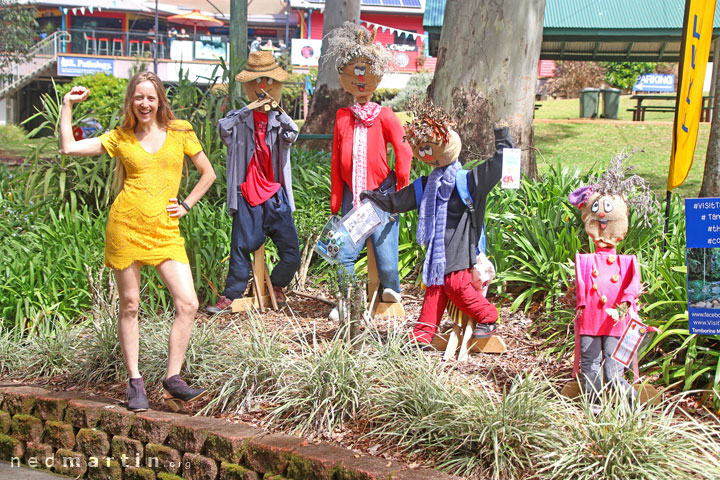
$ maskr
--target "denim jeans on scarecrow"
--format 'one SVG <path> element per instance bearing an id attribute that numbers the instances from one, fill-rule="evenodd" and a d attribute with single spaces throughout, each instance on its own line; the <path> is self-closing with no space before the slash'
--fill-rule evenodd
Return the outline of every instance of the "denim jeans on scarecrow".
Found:
<path id="1" fill-rule="evenodd" d="M 250 254 L 264 244 L 266 236 L 272 240 L 278 251 L 279 261 L 272 270 L 271 281 L 273 286 L 285 287 L 290 283 L 300 264 L 299 242 L 291 210 L 285 190 L 281 187 L 271 198 L 257 206 L 250 206 L 238 191 L 238 207 L 233 216 L 229 270 L 223 295 L 231 299 L 242 298 L 246 289 L 250 273 Z"/>
<path id="2" fill-rule="evenodd" d="M 385 288 L 389 288 L 399 293 L 400 289 L 398 262 L 399 227 L 397 219 L 392 219 L 390 214 L 378 210 L 382 223 L 369 238 L 374 250 L 380 284 L 380 293 Z M 351 244 L 343 244 L 338 253 L 338 259 L 339 263 L 351 278 L 354 274 L 354 265 L 364 245 L 355 246 Z M 352 194 L 348 184 L 344 185 L 341 217 L 352 209 Z M 390 188 L 395 191 L 395 182 L 388 182 L 387 187 L 384 182 L 379 189 Z"/>

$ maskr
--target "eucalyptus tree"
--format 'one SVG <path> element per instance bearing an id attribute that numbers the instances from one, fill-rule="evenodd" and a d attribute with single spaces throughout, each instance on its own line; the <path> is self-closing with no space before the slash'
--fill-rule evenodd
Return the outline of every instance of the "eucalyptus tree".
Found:
<path id="1" fill-rule="evenodd" d="M 429 92 L 434 102 L 453 114 L 458 121 L 458 131 L 463 141 L 462 161 L 491 156 L 494 148 L 492 127 L 494 122 L 505 120 L 510 124 L 516 145 L 522 149 L 523 173 L 533 178 L 538 175 L 533 146 L 533 117 L 538 67 L 542 38 L 545 0 L 447 0 L 435 74 Z"/>
<path id="2" fill-rule="evenodd" d="M 350 106 L 353 102 L 352 96 L 341 88 L 338 73 L 335 66 L 335 59 L 323 54 L 319 59 L 318 75 L 313 96 L 309 109 L 307 118 L 303 128 L 303 133 L 331 133 L 334 125 L 336 111 L 340 108 Z M 328 35 L 332 30 L 341 26 L 346 20 L 358 24 L 360 17 L 360 0 L 327 0 L 325 4 L 325 9 L 323 15 L 323 38 L 321 52 L 328 52 Z"/>

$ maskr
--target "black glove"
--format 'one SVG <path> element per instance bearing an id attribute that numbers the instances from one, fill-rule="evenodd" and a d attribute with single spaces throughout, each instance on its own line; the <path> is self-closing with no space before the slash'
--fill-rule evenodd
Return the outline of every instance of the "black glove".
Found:
<path id="1" fill-rule="evenodd" d="M 359 197 L 361 201 L 366 200 L 366 199 L 372 201 L 379 195 L 383 195 L 378 192 L 370 190 L 365 190 L 360 193 Z"/>

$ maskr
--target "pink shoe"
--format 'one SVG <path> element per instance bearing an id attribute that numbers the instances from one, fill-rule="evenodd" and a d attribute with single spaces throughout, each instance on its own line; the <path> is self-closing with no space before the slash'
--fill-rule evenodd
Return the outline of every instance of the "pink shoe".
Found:
<path id="1" fill-rule="evenodd" d="M 231 307 L 233 300 L 228 298 L 224 296 L 221 296 L 218 301 L 214 306 L 209 306 L 206 308 L 206 312 L 214 314 L 227 313 L 231 311 Z"/>

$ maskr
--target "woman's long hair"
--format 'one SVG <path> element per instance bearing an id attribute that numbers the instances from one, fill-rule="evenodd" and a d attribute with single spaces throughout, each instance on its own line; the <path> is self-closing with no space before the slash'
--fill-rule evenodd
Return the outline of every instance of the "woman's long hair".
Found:
<path id="1" fill-rule="evenodd" d="M 129 81 L 126 91 L 123 109 L 123 120 L 120 128 L 130 129 L 134 129 L 138 122 L 132 107 L 136 88 L 138 84 L 147 81 L 151 82 L 155 88 L 158 99 L 157 118 L 158 124 L 164 128 L 172 128 L 172 121 L 176 119 L 170 107 L 162 81 L 157 75 L 151 72 L 140 72 L 133 76 Z M 120 160 L 116 159 L 112 185 L 113 194 L 117 195 L 122 188 L 126 174 L 125 170 Z"/>

